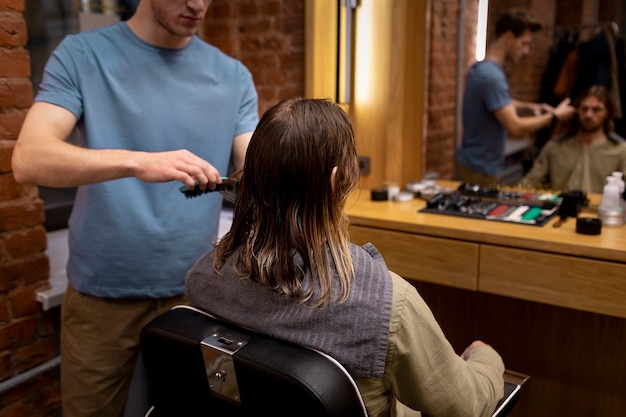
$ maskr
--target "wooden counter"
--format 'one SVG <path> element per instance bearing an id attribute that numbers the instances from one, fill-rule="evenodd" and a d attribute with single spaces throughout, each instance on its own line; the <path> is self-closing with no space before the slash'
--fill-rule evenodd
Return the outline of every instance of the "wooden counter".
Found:
<path id="1" fill-rule="evenodd" d="M 502 356 L 506 367 L 531 376 L 511 416 L 623 417 L 626 413 L 626 226 L 619 228 L 603 227 L 600 235 L 590 236 L 575 233 L 576 219 L 571 217 L 559 228 L 553 228 L 554 219 L 542 227 L 419 212 L 426 202 L 416 199 L 410 202 L 371 202 L 369 189 L 354 192 L 346 206 L 351 222 L 351 240 L 359 245 L 370 241 L 380 250 L 389 268 L 412 282 L 426 301 L 456 351 L 461 352 L 474 339 L 481 339 L 495 347 Z M 584 209 L 580 217 L 597 217 L 594 209 Z M 599 196 L 591 195 L 590 207 L 597 207 Z"/>
<path id="2" fill-rule="evenodd" d="M 406 278 L 577 309 L 626 318 L 626 226 L 618 228 L 604 227 L 600 235 L 586 235 L 575 233 L 576 218 L 570 218 L 559 228 L 553 227 L 556 217 L 543 227 L 477 219 L 472 219 L 449 215 L 417 212 L 426 205 L 424 200 L 416 199 L 410 202 L 371 201 L 369 189 L 354 192 L 347 204 L 347 211 L 350 217 L 352 241 L 359 244 L 371 241 L 382 253 L 390 268 Z M 584 209 L 580 216 L 595 217 L 594 209 Z M 590 208 L 598 204 L 600 196 L 591 195 Z"/>

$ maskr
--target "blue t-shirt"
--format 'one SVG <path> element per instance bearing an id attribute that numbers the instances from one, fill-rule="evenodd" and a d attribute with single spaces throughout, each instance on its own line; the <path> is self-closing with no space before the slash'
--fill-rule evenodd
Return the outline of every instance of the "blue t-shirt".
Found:
<path id="1" fill-rule="evenodd" d="M 506 129 L 496 118 L 494 112 L 512 102 L 506 77 L 501 67 L 492 61 L 486 60 L 475 63 L 469 70 L 466 79 L 462 113 L 463 121 L 463 133 L 462 142 L 456 156 L 458 161 L 469 168 L 487 175 L 496 175 L 503 167 L 505 155 Z"/>
<path id="2" fill-rule="evenodd" d="M 254 130 L 258 122 L 258 99 L 251 74 L 241 63 L 194 36 L 182 49 L 163 49 L 146 43 L 134 35 L 124 21 L 114 25 L 66 37 L 49 58 L 36 101 L 50 102 L 68 109 L 77 117 L 79 146 L 98 149 L 111 148 L 151 152 L 186 149 L 205 159 L 224 175 L 228 168 L 234 136 Z M 146 183 L 134 178 L 124 178 L 79 187 L 69 222 L 69 257 L 67 272 L 69 281 L 78 291 L 102 297 L 167 297 L 182 294 L 185 274 L 197 258 L 209 250 L 216 239 L 222 200 L 220 193 L 211 193 L 187 200 L 178 190 L 182 183 L 174 181 L 166 183 Z"/>

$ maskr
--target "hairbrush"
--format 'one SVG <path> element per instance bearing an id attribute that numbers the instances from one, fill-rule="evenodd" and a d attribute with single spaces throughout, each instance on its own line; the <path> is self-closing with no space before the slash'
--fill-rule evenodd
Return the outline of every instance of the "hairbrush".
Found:
<path id="1" fill-rule="evenodd" d="M 237 183 L 237 179 L 232 177 L 222 177 L 222 182 L 216 185 L 214 189 L 209 189 L 208 187 L 204 190 L 200 189 L 197 181 L 193 189 L 189 189 L 188 187 L 184 185 L 179 188 L 179 191 L 184 194 L 186 198 L 194 198 L 201 195 L 213 192 L 227 192 L 234 191 L 236 187 Z M 226 194 L 223 194 L 225 198 L 230 201 Z"/>

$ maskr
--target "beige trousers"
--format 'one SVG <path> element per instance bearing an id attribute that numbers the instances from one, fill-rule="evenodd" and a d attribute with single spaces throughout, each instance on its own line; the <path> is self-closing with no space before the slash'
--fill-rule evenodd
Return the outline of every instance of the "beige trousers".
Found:
<path id="1" fill-rule="evenodd" d="M 175 305 L 188 304 L 183 296 L 161 299 L 117 299 L 96 297 L 78 292 L 69 284 L 61 309 L 61 380 L 62 412 L 64 417 L 123 417 L 133 371 L 139 352 L 139 333 L 143 326 L 156 316 L 168 310 Z"/>

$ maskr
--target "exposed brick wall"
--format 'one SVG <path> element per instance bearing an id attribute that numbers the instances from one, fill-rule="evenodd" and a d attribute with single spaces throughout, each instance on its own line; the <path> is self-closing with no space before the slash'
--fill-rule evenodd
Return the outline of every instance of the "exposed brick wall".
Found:
<path id="1" fill-rule="evenodd" d="M 425 170 L 445 175 L 453 171 L 455 146 L 457 66 L 459 6 L 459 0 L 439 0 L 431 1 L 430 20 L 431 18 L 429 59 L 427 110 L 426 158 Z"/>
<path id="2" fill-rule="evenodd" d="M 54 335 L 55 331 L 51 314 L 42 311 L 41 305 L 36 299 L 36 291 L 48 286 L 49 266 L 45 253 L 46 245 L 46 232 L 42 225 L 44 220 L 43 202 L 39 199 L 36 187 L 17 184 L 14 180 L 11 171 L 11 153 L 25 115 L 32 101 L 32 90 L 30 80 L 30 61 L 28 52 L 24 47 L 27 40 L 27 29 L 23 18 L 24 0 L 0 0 L 0 333 L 0 380 L 4 380 L 28 370 L 51 359 L 56 355 Z M 0 395 L 0 416 L 53 416 L 60 405 L 59 384 L 55 375 L 44 374 Z"/>
<path id="3" fill-rule="evenodd" d="M 576 24 L 580 22 L 581 16 L 583 10 L 583 6 L 584 0 L 572 0 L 568 3 L 563 2 L 557 5 L 556 23 L 559 25 L 565 25 Z M 591 19 L 592 15 L 592 11 L 589 11 L 588 18 Z"/>
<path id="4" fill-rule="evenodd" d="M 304 95 L 304 0 L 214 0 L 209 9 L 204 27 L 203 38 L 226 53 L 242 61 L 252 73 L 259 96 L 259 110 L 260 114 L 282 99 Z"/>
<path id="5" fill-rule="evenodd" d="M 626 10 L 626 4 L 624 1 L 606 0 L 600 0 L 599 4 L 598 17 L 599 21 L 613 21 L 619 24 L 621 16 L 622 18 Z M 624 38 L 624 33 L 626 32 L 626 28 L 620 26 L 620 36 Z"/>

